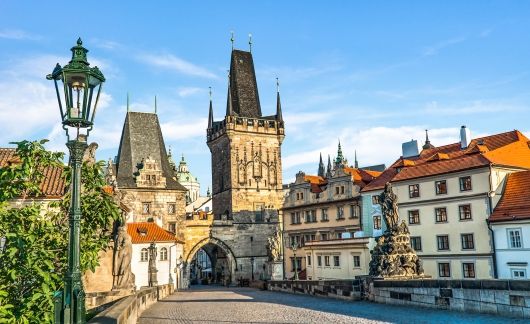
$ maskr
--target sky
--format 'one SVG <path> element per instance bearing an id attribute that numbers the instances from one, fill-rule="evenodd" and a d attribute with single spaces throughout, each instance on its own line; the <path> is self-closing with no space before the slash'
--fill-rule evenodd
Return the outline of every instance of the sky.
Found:
<path id="1" fill-rule="evenodd" d="M 227 79 L 231 52 L 230 33 L 234 32 L 235 48 L 249 50 L 248 33 L 252 33 L 252 48 L 263 115 L 275 114 L 277 76 L 279 80 L 286 134 L 282 149 L 284 183 L 293 181 L 297 171 L 316 174 L 320 152 L 325 158 L 336 155 L 338 140 L 351 165 L 356 150 L 360 166 L 384 163 L 388 165 L 401 155 L 401 143 L 413 139 L 423 142 L 426 128 L 434 146 L 458 142 L 460 125 L 467 125 L 474 137 L 518 129 L 530 137 L 530 1 L 283 1 L 166 1 L 90 2 L 86 3 L 0 0 L 0 147 L 10 147 L 9 142 L 48 138 L 48 149 L 64 151 L 66 138 L 60 126 L 60 116 L 53 83 L 44 79 L 57 63 L 67 64 L 78 36 L 82 38 L 91 64 L 99 67 L 106 77 L 94 127 L 89 139 L 99 144 L 97 159 L 107 160 L 116 156 L 126 111 L 126 97 L 130 93 L 130 111 L 153 112 L 155 95 L 166 146 L 171 147 L 176 160 L 183 153 L 192 173 L 199 178 L 203 195 L 211 182 L 211 160 L 206 138 L 209 97 L 207 88 L 212 87 L 215 120 L 223 119 L 226 107 Z"/>

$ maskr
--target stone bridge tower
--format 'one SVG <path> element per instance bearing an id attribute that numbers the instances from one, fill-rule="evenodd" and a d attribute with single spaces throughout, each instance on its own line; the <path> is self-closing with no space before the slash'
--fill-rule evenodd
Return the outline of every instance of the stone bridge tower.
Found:
<path id="1" fill-rule="evenodd" d="M 251 279 L 263 273 L 267 259 L 267 238 L 273 236 L 280 224 L 279 211 L 283 203 L 281 155 L 281 145 L 284 138 L 284 128 L 279 91 L 277 95 L 276 114 L 269 116 L 262 115 L 252 54 L 242 50 L 232 50 L 226 112 L 224 119 L 220 121 L 214 121 L 211 100 L 207 133 L 207 144 L 211 152 L 212 166 L 212 197 L 214 219 L 211 231 L 211 236 L 223 242 L 230 251 L 235 264 L 232 275 Z"/>

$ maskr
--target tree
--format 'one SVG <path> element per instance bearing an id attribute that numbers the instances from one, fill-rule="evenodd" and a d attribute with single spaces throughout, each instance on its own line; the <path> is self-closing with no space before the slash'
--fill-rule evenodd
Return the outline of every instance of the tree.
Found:
<path id="1" fill-rule="evenodd" d="M 43 195 L 39 186 L 44 177 L 43 170 L 50 167 L 64 168 L 67 189 L 71 180 L 69 168 L 62 163 L 63 154 L 46 151 L 44 147 L 45 140 L 31 142 L 27 141 L 18 142 L 16 151 L 17 161 L 11 165 L 0 169 L 0 237 L 5 238 L 0 255 L 0 323 L 49 323 L 53 321 L 53 292 L 63 289 L 63 279 L 67 266 L 68 234 L 68 207 L 70 203 L 70 192 L 66 193 L 60 201 L 46 206 L 37 199 Z M 98 263 L 98 252 L 106 248 L 111 240 L 113 223 L 119 218 L 119 210 L 111 195 L 105 192 L 105 182 L 102 170 L 103 162 L 92 164 L 83 163 L 82 174 L 81 207 L 82 211 L 81 232 L 81 271 L 94 270 Z M 21 203 L 13 206 L 14 199 Z"/>

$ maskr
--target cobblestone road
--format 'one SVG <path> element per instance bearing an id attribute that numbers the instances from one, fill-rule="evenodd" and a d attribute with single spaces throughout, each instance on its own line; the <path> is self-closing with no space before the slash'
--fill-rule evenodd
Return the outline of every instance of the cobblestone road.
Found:
<path id="1" fill-rule="evenodd" d="M 137 323 L 141 324 L 192 323 L 311 323 L 323 324 L 328 323 L 455 323 L 523 323 L 524 321 L 500 317 L 425 309 L 376 304 L 367 302 L 352 302 L 308 296 L 256 290 L 251 288 L 227 288 L 204 286 L 194 288 L 190 290 L 176 293 L 160 301 L 144 312 Z"/>

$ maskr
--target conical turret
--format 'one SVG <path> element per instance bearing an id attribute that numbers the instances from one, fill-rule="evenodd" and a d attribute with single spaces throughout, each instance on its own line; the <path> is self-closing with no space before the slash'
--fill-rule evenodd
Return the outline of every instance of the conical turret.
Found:
<path id="1" fill-rule="evenodd" d="M 325 168 L 323 162 L 322 155 L 320 152 L 320 160 L 318 170 L 318 176 L 323 177 L 325 176 Z"/>

